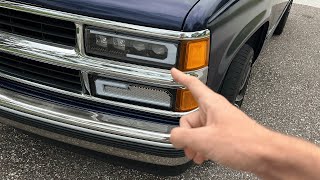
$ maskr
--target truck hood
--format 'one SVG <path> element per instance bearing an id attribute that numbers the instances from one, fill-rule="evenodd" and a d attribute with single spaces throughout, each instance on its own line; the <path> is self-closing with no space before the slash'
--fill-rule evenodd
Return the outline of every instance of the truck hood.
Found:
<path id="1" fill-rule="evenodd" d="M 121 22 L 145 26 L 179 31 L 182 29 L 184 21 L 189 12 L 198 1 L 199 0 L 14 0 L 12 1 L 29 4 L 51 9 L 88 16 Z"/>

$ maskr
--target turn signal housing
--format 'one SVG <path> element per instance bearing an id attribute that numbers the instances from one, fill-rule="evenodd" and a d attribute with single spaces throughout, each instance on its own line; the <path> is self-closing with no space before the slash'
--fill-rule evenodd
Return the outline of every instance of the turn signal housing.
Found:
<path id="1" fill-rule="evenodd" d="M 189 41 L 183 41 L 181 44 L 180 54 L 179 69 L 182 71 L 189 71 L 202 68 L 209 65 L 208 64 L 209 55 L 210 43 L 209 38 L 205 38 L 205 39 Z"/>
<path id="2" fill-rule="evenodd" d="M 192 110 L 198 107 L 198 103 L 197 102 L 192 95 L 191 91 L 190 91 L 186 89 L 179 89 L 178 91 L 177 89 L 176 104 L 176 110 L 181 112 L 188 111 Z"/>
<path id="3" fill-rule="evenodd" d="M 178 69 L 182 71 L 190 71 L 200 69 L 204 67 L 208 66 L 209 57 L 210 43 L 209 38 L 206 38 L 198 40 L 183 41 L 181 42 L 180 51 L 180 58 L 179 62 Z M 197 102 L 192 95 L 191 91 L 187 89 L 178 89 L 177 91 L 176 102 L 176 111 L 183 112 L 189 111 L 194 109 L 198 107 L 198 103 Z"/>

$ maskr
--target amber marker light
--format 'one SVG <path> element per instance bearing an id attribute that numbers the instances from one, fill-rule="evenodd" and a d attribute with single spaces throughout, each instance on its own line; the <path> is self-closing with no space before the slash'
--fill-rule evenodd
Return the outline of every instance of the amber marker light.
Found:
<path id="1" fill-rule="evenodd" d="M 182 71 L 188 71 L 202 68 L 208 65 L 209 53 L 210 45 L 209 38 L 205 38 L 205 39 L 189 41 L 183 41 L 181 44 L 180 55 L 179 68 Z"/>
<path id="2" fill-rule="evenodd" d="M 180 89 L 178 90 L 177 91 L 176 106 L 176 110 L 181 112 L 188 111 L 192 110 L 198 107 L 198 103 L 197 102 L 194 98 L 189 90 L 185 89 Z"/>

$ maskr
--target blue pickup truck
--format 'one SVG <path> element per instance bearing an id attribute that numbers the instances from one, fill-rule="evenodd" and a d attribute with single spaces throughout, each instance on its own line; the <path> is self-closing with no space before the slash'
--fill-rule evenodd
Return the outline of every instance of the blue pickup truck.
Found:
<path id="1" fill-rule="evenodd" d="M 152 164 L 174 167 L 186 164 L 189 160 L 185 156 L 183 151 L 174 149 L 169 140 L 171 129 L 179 125 L 179 117 L 198 110 L 197 105 L 189 90 L 174 81 L 170 73 L 170 68 L 175 67 L 186 73 L 199 79 L 213 90 L 222 94 L 233 104 L 240 107 L 244 97 L 252 65 L 259 55 L 266 41 L 274 34 L 280 35 L 284 29 L 293 0 L 138 0 L 0 0 L 0 122 L 26 131 L 74 145 L 111 155 Z"/>

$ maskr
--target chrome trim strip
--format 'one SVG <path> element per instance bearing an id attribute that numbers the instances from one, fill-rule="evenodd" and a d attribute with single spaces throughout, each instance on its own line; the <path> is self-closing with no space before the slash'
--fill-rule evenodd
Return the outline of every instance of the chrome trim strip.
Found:
<path id="1" fill-rule="evenodd" d="M 198 109 L 193 110 L 188 112 L 175 112 L 156 109 L 140 106 L 133 105 L 125 103 L 118 102 L 107 100 L 84 94 L 79 94 L 55 88 L 40 84 L 25 80 L 14 77 L 6 74 L 0 73 L 0 77 L 11 80 L 17 82 L 46 90 L 53 92 L 54 92 L 81 99 L 93 101 L 99 103 L 101 103 L 115 106 L 125 108 L 151 113 L 169 117 L 175 117 L 179 118 L 190 113 L 197 111 Z"/>
<path id="2" fill-rule="evenodd" d="M 126 63 L 96 58 L 87 56 L 83 56 L 76 52 L 73 48 L 51 43 L 45 43 L 38 40 L 0 31 L 0 51 L 1 51 L 26 58 L 68 68 L 84 71 L 88 73 L 91 72 L 100 74 L 108 77 L 140 83 L 168 88 L 183 88 L 183 86 L 175 82 L 172 77 L 169 70 L 155 68 L 130 64 Z M 199 70 L 187 72 L 186 73 L 197 77 L 205 83 L 207 76 L 208 68 L 206 67 Z"/>
<path id="3" fill-rule="evenodd" d="M 91 95 L 92 94 L 91 91 L 90 85 L 88 72 L 82 71 L 81 72 L 81 77 L 83 78 L 81 78 L 83 85 L 84 89 L 85 87 L 86 92 L 88 92 L 88 95 Z M 83 92 L 84 93 L 85 95 L 85 92 Z"/>
<path id="4" fill-rule="evenodd" d="M 48 17 L 65 20 L 74 22 L 80 24 L 92 25 L 93 26 L 105 28 L 113 30 L 118 31 L 137 34 L 144 36 L 151 36 L 168 39 L 179 40 L 189 40 L 205 38 L 210 36 L 210 31 L 206 29 L 201 31 L 193 32 L 184 32 L 168 30 L 161 29 L 142 26 L 135 25 L 107 20 L 96 18 L 89 17 L 80 15 L 63 12 L 44 8 L 18 3 L 5 0 L 0 0 L 0 7 L 4 7 L 10 9 L 16 10 Z"/>
<path id="5" fill-rule="evenodd" d="M 70 137 L 55 133 L 40 129 L 30 126 L 13 121 L 5 118 L 0 118 L 0 122 L 20 129 L 49 138 L 62 142 L 70 144 L 81 147 L 99 152 L 116 156 L 143 162 L 154 164 L 170 166 L 175 166 L 184 164 L 190 161 L 185 157 L 176 158 L 162 157 L 127 150 L 108 146 L 94 143 Z"/>
<path id="6" fill-rule="evenodd" d="M 167 148 L 173 148 L 173 147 L 169 140 L 170 136 L 170 132 L 173 126 L 141 121 L 141 120 L 107 114 L 102 114 L 55 104 L 23 95 L 4 89 L 0 88 L 0 109 L 8 112 L 47 123 L 78 130 L 85 132 L 92 133 L 106 137 L 143 144 Z M 119 125 L 119 122 L 126 123 L 127 126 Z M 118 122 L 116 124 L 111 122 Z"/>
<path id="7" fill-rule="evenodd" d="M 77 43 L 75 49 L 76 52 L 83 56 L 85 56 L 84 38 L 84 28 L 83 24 L 76 23 L 75 26 L 76 24 L 76 29 Z"/>

